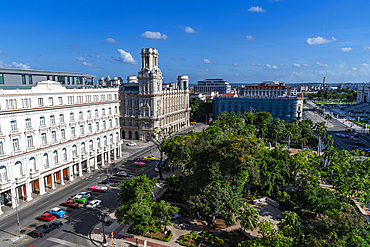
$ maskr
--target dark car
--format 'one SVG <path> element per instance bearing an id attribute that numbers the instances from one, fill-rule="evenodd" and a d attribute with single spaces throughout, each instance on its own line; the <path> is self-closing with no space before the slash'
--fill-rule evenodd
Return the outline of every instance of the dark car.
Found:
<path id="1" fill-rule="evenodd" d="M 38 227 L 33 231 L 33 236 L 37 238 L 40 237 L 42 238 L 43 237 L 48 233 L 54 230 L 54 229 L 58 229 L 64 224 L 60 221 L 54 220 L 56 221 L 50 222 L 48 223 Z"/>
<path id="2" fill-rule="evenodd" d="M 359 142 L 355 142 L 355 145 L 360 146 L 365 146 L 365 142 L 361 141 L 357 141 Z"/>

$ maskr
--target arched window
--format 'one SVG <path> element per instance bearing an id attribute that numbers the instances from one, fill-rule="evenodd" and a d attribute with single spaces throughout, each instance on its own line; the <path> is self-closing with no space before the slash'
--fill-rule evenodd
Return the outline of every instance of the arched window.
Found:
<path id="1" fill-rule="evenodd" d="M 100 142 L 100 138 L 97 138 L 97 142 L 96 146 L 97 144 L 97 149 L 99 149 L 101 147 Z"/>
<path id="2" fill-rule="evenodd" d="M 53 161 L 54 165 L 58 163 L 58 154 L 56 150 L 53 152 L 53 156 L 51 157 L 53 157 Z"/>
<path id="3" fill-rule="evenodd" d="M 72 157 L 77 157 L 77 150 L 76 145 L 73 145 L 72 148 Z"/>
<path id="4" fill-rule="evenodd" d="M 30 171 L 31 173 L 36 171 L 36 166 L 35 157 L 34 159 L 33 157 L 29 159 L 29 165 Z"/>
<path id="5" fill-rule="evenodd" d="M 62 157 L 63 161 L 66 161 L 67 159 L 67 152 L 66 148 L 63 148 L 62 151 Z"/>
<path id="6" fill-rule="evenodd" d="M 110 143 L 113 144 L 113 134 L 111 134 L 110 137 Z"/>
<path id="7" fill-rule="evenodd" d="M 119 140 L 119 135 L 117 131 L 116 136 L 116 142 L 120 141 Z"/>
<path id="8" fill-rule="evenodd" d="M 104 142 L 104 146 L 107 146 L 107 137 L 105 135 L 103 138 Z"/>
<path id="9" fill-rule="evenodd" d="M 49 165 L 48 158 L 48 154 L 45 153 L 43 156 L 43 160 L 44 168 L 48 167 Z"/>
<path id="10" fill-rule="evenodd" d="M 85 154 L 85 143 L 83 143 L 85 142 L 81 143 L 81 154 Z"/>
<path id="11" fill-rule="evenodd" d="M 0 183 L 3 183 L 7 181 L 6 167 L 4 166 L 0 166 Z"/>
<path id="12" fill-rule="evenodd" d="M 93 142 L 91 139 L 89 142 L 89 150 L 90 152 L 93 151 Z"/>
<path id="13" fill-rule="evenodd" d="M 17 161 L 15 164 L 14 169 L 14 177 L 17 178 L 22 176 L 22 166 L 21 162 Z"/>

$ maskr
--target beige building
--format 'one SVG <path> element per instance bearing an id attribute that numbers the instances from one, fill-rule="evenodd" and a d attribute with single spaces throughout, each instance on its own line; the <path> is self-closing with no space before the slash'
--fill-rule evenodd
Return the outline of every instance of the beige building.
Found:
<path id="1" fill-rule="evenodd" d="M 162 73 L 158 66 L 158 53 L 157 49 L 151 48 L 144 48 L 141 53 L 142 57 L 142 67 L 137 76 L 129 76 L 126 83 L 122 83 L 119 90 L 121 117 L 120 121 L 121 125 L 121 133 L 122 139 L 150 140 L 150 133 L 156 127 L 171 129 L 177 131 L 190 125 L 189 89 L 188 91 L 189 79 L 187 75 L 178 76 L 177 81 L 177 85 L 169 87 L 162 84 Z"/>

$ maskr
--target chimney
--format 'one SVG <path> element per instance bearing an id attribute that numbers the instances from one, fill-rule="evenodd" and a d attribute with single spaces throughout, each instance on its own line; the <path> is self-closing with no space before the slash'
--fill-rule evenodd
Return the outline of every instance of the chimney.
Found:
<path id="1" fill-rule="evenodd" d="M 325 76 L 323 79 L 323 87 L 325 90 Z"/>

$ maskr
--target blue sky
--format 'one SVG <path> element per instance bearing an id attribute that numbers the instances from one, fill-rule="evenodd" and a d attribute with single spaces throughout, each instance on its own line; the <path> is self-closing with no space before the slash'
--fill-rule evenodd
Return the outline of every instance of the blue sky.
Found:
<path id="1" fill-rule="evenodd" d="M 264 80 L 275 80 L 289 82 L 321 82 L 324 75 L 327 82 L 368 82 L 370 78 L 370 2 L 365 0 L 310 0 L 210 1 L 159 1 L 84 1 L 7 1 L 2 4 L 0 54 L 0 67 L 75 72 L 94 75 L 126 78 L 130 75 L 137 75 L 141 65 L 141 48 L 151 47 L 159 49 L 159 65 L 164 77 L 164 82 L 176 81 L 177 75 L 188 74 L 192 83 L 208 78 L 222 78 L 231 82 L 260 82 Z"/>

